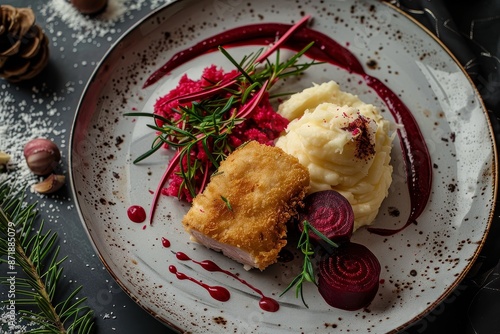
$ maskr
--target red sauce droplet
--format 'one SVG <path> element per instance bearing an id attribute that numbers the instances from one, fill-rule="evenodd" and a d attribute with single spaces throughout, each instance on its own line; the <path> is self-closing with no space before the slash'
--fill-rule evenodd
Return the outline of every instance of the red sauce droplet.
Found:
<path id="1" fill-rule="evenodd" d="M 221 268 L 214 262 L 209 260 L 197 261 L 193 260 L 183 252 L 177 252 L 176 255 L 177 259 L 181 261 L 185 261 L 189 260 L 199 265 L 204 269 L 210 272 L 220 272 L 225 274 L 231 277 L 250 288 L 261 296 L 259 304 L 262 310 L 270 312 L 275 312 L 279 310 L 279 303 L 275 300 L 271 298 L 264 295 L 261 290 L 257 289 L 246 281 L 242 279 L 235 274 L 229 271 L 225 270 Z"/>
<path id="2" fill-rule="evenodd" d="M 270 312 L 275 312 L 279 310 L 279 303 L 275 300 L 268 297 L 263 296 L 260 300 L 259 302 L 259 306 L 265 311 Z"/>
<path id="3" fill-rule="evenodd" d="M 177 259 L 181 261 L 186 261 L 191 259 L 185 254 L 186 253 L 181 252 L 177 252 L 176 255 Z"/>
<path id="4" fill-rule="evenodd" d="M 188 280 L 197 284 L 207 290 L 211 297 L 219 301 L 224 302 L 228 301 L 230 298 L 230 292 L 225 288 L 221 286 L 210 286 L 185 274 L 178 271 L 174 265 L 169 265 L 169 270 L 173 275 L 174 273 L 179 280 Z"/>
<path id="5" fill-rule="evenodd" d="M 163 239 L 161 239 L 163 247 L 168 248 L 172 245 L 171 244 L 169 240 L 163 237 L 161 238 Z"/>
<path id="6" fill-rule="evenodd" d="M 199 263 L 201 267 L 202 267 L 206 270 L 212 272 L 224 272 L 220 267 L 213 262 L 208 260 L 205 260 Z"/>
<path id="7" fill-rule="evenodd" d="M 138 205 L 133 205 L 128 208 L 127 213 L 128 216 L 131 221 L 135 223 L 141 223 L 145 221 L 146 219 L 146 213 L 144 208 Z"/>
<path id="8" fill-rule="evenodd" d="M 207 289 L 212 297 L 217 300 L 220 301 L 224 302 L 229 300 L 230 299 L 230 295 L 229 291 L 225 288 L 220 286 L 208 286 Z"/>

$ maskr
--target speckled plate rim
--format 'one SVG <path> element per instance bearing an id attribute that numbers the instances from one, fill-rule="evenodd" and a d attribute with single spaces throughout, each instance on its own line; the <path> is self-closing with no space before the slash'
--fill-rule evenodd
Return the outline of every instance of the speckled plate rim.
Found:
<path id="1" fill-rule="evenodd" d="M 494 170 L 495 172 L 493 176 L 494 180 L 493 205 L 490 211 L 488 222 L 483 235 L 482 241 L 478 246 L 473 256 L 461 274 L 437 300 L 433 303 L 422 313 L 410 321 L 395 329 L 394 332 L 402 330 L 412 324 L 423 318 L 427 315 L 449 296 L 452 292 L 466 276 L 476 261 L 483 247 L 492 224 L 496 208 L 498 195 L 498 158 L 497 143 L 495 139 L 493 127 L 483 100 L 479 92 L 472 79 L 465 68 L 451 51 L 436 35 L 420 22 L 396 5 L 388 2 L 383 2 L 383 3 L 411 21 L 422 30 L 426 32 L 434 41 L 440 45 L 442 49 L 443 49 L 462 71 L 464 76 L 469 81 L 470 85 L 481 104 L 481 108 L 487 121 L 491 138 L 493 152 L 494 166 Z"/>
<path id="2" fill-rule="evenodd" d="M 496 204 L 498 180 L 498 160 L 496 144 L 492 135 L 493 150 L 494 154 L 494 168 L 495 172 L 493 176 L 494 182 L 494 193 L 493 206 L 490 211 L 488 223 L 484 230 L 482 241 L 478 246 L 473 256 L 461 274 L 438 299 L 417 316 L 390 332 L 395 332 L 403 329 L 423 317 L 445 299 L 460 282 L 465 276 L 471 268 L 478 256 L 484 244 L 485 239 L 490 229 L 494 213 L 494 205 Z M 424 31 L 446 51 L 450 57 L 462 71 L 464 76 L 468 79 L 472 88 L 482 104 L 481 108 L 485 114 L 491 136 L 493 130 L 483 102 L 480 98 L 479 93 L 465 69 L 461 66 L 456 58 L 442 42 L 437 38 L 423 25 L 396 6 L 388 3 L 383 4 L 387 6 L 406 18 Z M 88 230 L 79 205 L 76 205 L 78 213 L 95 250 L 107 270 L 125 292 L 146 311 L 156 318 L 159 316 L 150 308 L 142 303 L 139 298 L 132 293 L 113 271 L 102 255 L 100 249 L 98 249 L 89 230 Z M 84 90 L 85 93 L 99 71 L 99 68 L 116 46 L 132 31 L 164 9 L 171 6 L 176 5 L 176 3 L 169 3 L 153 11 L 135 24 L 122 35 L 107 52 L 96 68 Z M 74 132 L 75 124 L 73 124 L 69 148 L 69 161 L 72 162 L 72 150 L 74 143 Z M 70 166 L 71 189 L 75 200 L 79 197 L 73 183 L 73 172 Z M 183 331 L 183 329 L 176 326 L 167 319 L 160 318 L 158 319 L 178 331 Z M 77 110 L 79 111 L 85 95 L 84 93 L 79 103 Z M 75 117 L 75 123 L 78 115 L 78 111 Z M 181 0 L 176 2 L 183 2 Z"/>

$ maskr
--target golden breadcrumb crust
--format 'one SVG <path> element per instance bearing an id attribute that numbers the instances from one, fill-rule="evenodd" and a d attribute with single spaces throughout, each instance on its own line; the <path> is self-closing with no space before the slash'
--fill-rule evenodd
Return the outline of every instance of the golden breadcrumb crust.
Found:
<path id="1" fill-rule="evenodd" d="M 306 194 L 309 184 L 309 171 L 299 163 L 298 159 L 286 153 L 282 149 L 264 145 L 251 141 L 231 154 L 221 164 L 217 172 L 212 177 L 204 192 L 196 197 L 190 210 L 183 219 L 183 224 L 188 233 L 195 230 L 219 243 L 236 247 L 250 255 L 254 262 L 253 266 L 262 270 L 277 260 L 279 251 L 286 245 L 286 222 L 297 213 L 297 209 Z"/>

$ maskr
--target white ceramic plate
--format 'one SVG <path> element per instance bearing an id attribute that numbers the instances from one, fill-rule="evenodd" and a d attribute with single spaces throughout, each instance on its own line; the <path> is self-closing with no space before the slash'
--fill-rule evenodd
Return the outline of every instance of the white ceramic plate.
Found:
<path id="1" fill-rule="evenodd" d="M 478 254 L 489 228 L 495 199 L 496 173 L 496 155 L 489 122 L 481 101 L 462 69 L 443 47 L 419 26 L 390 6 L 374 1 L 310 1 L 306 3 L 284 1 L 210 1 L 186 0 L 157 10 L 128 32 L 107 54 L 94 74 L 81 100 L 72 135 L 70 162 L 74 194 L 84 225 L 104 264 L 126 292 L 144 308 L 160 320 L 181 331 L 203 333 L 235 332 L 242 333 L 278 333 L 347 331 L 380 333 L 400 330 L 429 311 L 447 296 L 466 274 Z M 156 155 L 140 165 L 133 165 L 131 161 L 148 148 L 154 135 L 146 128 L 147 118 L 135 119 L 123 116 L 125 112 L 139 111 L 150 112 L 156 99 L 174 87 L 183 73 L 197 79 L 205 66 L 214 63 L 230 68 L 219 53 L 206 54 L 180 67 L 151 87 L 142 90 L 142 85 L 148 76 L 176 52 L 225 29 L 257 22 L 297 22 L 305 12 L 314 16 L 312 28 L 325 33 L 350 49 L 365 66 L 367 72 L 386 82 L 402 99 L 412 111 L 426 139 L 432 158 L 434 178 L 430 200 L 418 223 L 391 237 L 374 236 L 363 229 L 355 233 L 354 241 L 367 245 L 378 257 L 382 265 L 381 284 L 377 296 L 367 309 L 351 313 L 328 307 L 311 284 L 305 290 L 309 310 L 291 292 L 282 297 L 278 296 L 299 270 L 301 258 L 297 256 L 293 262 L 275 264 L 264 272 L 243 270 L 241 266 L 219 254 L 190 242 L 181 225 L 181 218 L 190 206 L 172 198 L 162 197 L 153 226 L 133 223 L 127 218 L 126 209 L 135 203 L 149 209 L 154 190 L 170 156 L 164 153 Z M 377 226 L 391 227 L 403 224 L 408 214 L 409 198 L 400 146 L 396 139 L 393 152 L 394 182 L 375 222 Z M 333 66 L 323 65 L 309 71 L 293 88 L 307 88 L 312 82 L 337 81 L 344 90 L 358 94 L 364 101 L 378 105 L 388 119 L 393 119 L 381 100 L 356 76 Z M 280 303 L 280 310 L 274 313 L 261 310 L 258 303 L 260 296 L 234 279 L 221 273 L 206 271 L 194 263 L 178 261 L 172 252 L 182 251 L 195 260 L 213 260 L 221 267 L 235 273 Z M 206 284 L 225 286 L 232 294 L 228 302 L 217 302 L 205 289 L 190 281 L 177 279 L 169 270 L 169 265 L 174 265 L 183 273 Z M 251 46 L 231 49 L 235 58 L 259 47 Z M 162 247 L 162 237 L 170 240 L 170 248 Z M 394 207 L 400 211 L 399 217 L 393 214 Z"/>

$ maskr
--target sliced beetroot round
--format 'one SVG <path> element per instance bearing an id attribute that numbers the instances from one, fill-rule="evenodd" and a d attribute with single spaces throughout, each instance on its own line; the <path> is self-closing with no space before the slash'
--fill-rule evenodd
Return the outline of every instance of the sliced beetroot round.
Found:
<path id="1" fill-rule="evenodd" d="M 303 231 L 303 221 L 306 220 L 317 230 L 334 242 L 340 242 L 349 241 L 353 233 L 354 217 L 352 206 L 344 196 L 338 192 L 333 190 L 326 190 L 309 194 L 304 200 L 304 207 L 299 214 L 299 222 L 298 227 L 301 232 Z M 320 237 L 312 231 L 308 232 L 312 239 L 319 241 Z"/>
<path id="2" fill-rule="evenodd" d="M 381 267 L 379 262 L 375 255 L 366 247 L 360 244 L 348 242 L 342 245 L 331 254 L 320 260 L 318 267 L 318 291 L 329 305 L 333 307 L 345 310 L 356 310 L 365 307 L 372 301 L 376 294 L 379 286 Z"/>

